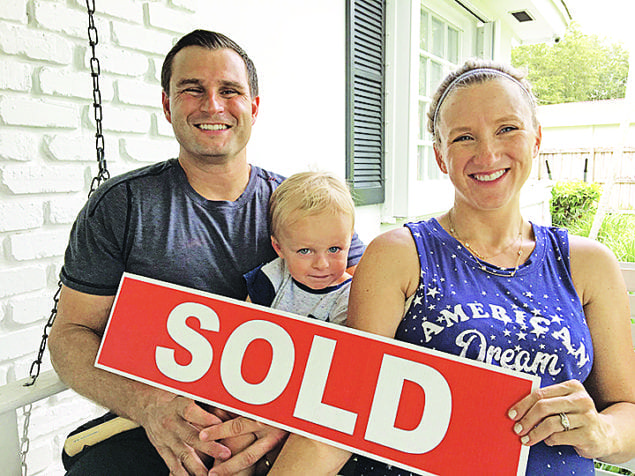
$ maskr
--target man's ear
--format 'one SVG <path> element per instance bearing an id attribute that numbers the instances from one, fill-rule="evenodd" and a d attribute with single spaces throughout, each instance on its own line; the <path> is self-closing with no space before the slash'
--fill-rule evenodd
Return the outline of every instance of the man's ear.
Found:
<path id="1" fill-rule="evenodd" d="M 279 257 L 283 259 L 282 251 L 279 243 L 277 239 L 272 235 L 271 237 L 271 241 L 273 249 L 274 249 Z"/>
<path id="2" fill-rule="evenodd" d="M 252 115 L 251 113 L 252 119 L 252 126 L 256 121 L 256 120 L 259 110 L 259 106 L 260 98 L 261 97 L 257 96 L 254 99 L 253 97 L 251 102 L 252 108 Z"/>
<path id="3" fill-rule="evenodd" d="M 170 102 L 169 98 L 165 91 L 162 91 L 162 104 L 164 115 L 169 123 L 171 124 L 171 119 Z"/>

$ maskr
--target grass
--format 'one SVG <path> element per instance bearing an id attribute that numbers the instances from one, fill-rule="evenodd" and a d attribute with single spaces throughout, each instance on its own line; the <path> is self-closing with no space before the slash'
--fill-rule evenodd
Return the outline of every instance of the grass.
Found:
<path id="1" fill-rule="evenodd" d="M 623 475 L 634 476 L 635 474 L 631 471 L 629 469 L 623 468 L 605 463 L 600 462 L 595 460 L 595 468 L 604 470 L 613 473 Z"/>
<path id="2" fill-rule="evenodd" d="M 614 252 L 618 260 L 624 262 L 635 262 L 635 215 L 631 214 L 616 214 L 606 214 L 599 232 L 597 240 L 604 244 Z M 593 223 L 593 214 L 589 213 L 570 223 L 567 227 L 570 233 L 581 236 L 588 237 Z"/>

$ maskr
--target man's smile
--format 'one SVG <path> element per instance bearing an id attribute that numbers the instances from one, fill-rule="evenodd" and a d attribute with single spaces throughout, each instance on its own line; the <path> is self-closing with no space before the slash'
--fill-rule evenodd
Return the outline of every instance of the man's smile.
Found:
<path id="1" fill-rule="evenodd" d="M 212 131 L 225 130 L 230 128 L 230 126 L 225 124 L 209 124 L 205 123 L 203 124 L 196 124 L 195 127 L 199 128 L 199 129 Z"/>

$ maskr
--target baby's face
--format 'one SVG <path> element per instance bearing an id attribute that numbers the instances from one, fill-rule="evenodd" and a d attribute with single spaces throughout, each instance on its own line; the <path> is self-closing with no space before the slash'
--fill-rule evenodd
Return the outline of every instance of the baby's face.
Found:
<path id="1" fill-rule="evenodd" d="M 324 213 L 295 219 L 292 214 L 289 221 L 290 225 L 284 228 L 278 233 L 279 237 L 272 237 L 273 247 L 281 258 L 285 260 L 290 273 L 295 280 L 312 289 L 321 289 L 341 283 L 346 279 L 347 258 L 352 236 L 352 218 L 342 213 Z"/>

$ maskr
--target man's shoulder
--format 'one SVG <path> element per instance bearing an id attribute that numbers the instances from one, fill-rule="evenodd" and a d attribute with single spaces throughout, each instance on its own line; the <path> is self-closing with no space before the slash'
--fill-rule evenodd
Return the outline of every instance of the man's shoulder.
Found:
<path id="1" fill-rule="evenodd" d="M 178 162 L 175 158 L 167 160 L 145 166 L 125 172 L 106 181 L 103 185 L 105 190 L 113 187 L 119 184 L 141 178 L 155 176 L 159 176 L 164 173 L 174 169 Z"/>
<path id="2" fill-rule="evenodd" d="M 156 178 L 161 180 L 161 176 L 174 170 L 178 163 L 176 159 L 171 159 L 152 164 L 125 172 L 107 180 L 99 186 L 92 195 L 90 202 L 93 209 L 105 198 L 113 195 L 113 192 L 120 191 L 128 186 L 128 185 L 142 187 L 147 183 L 141 179 L 148 178 Z M 156 187 L 156 181 L 152 180 L 152 184 L 144 186 Z"/>
<path id="3" fill-rule="evenodd" d="M 271 184 L 276 188 L 280 183 L 286 179 L 286 177 L 282 175 L 276 173 L 262 168 L 254 165 L 251 166 L 254 168 L 256 178 L 261 181 L 266 183 Z"/>

